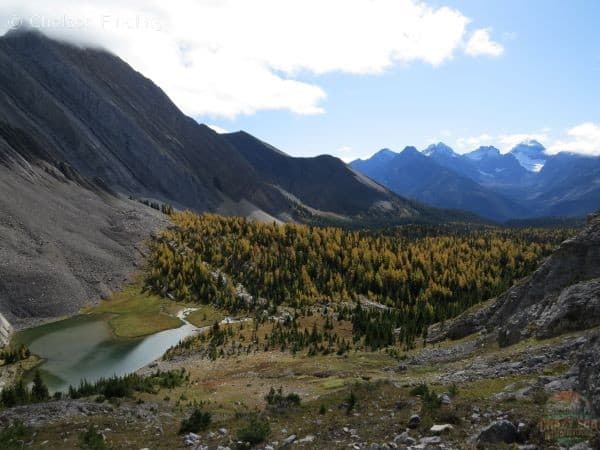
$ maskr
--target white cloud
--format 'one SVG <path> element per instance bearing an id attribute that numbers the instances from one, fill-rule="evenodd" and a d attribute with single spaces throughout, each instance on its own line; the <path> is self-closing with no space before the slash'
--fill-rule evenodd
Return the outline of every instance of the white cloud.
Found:
<path id="1" fill-rule="evenodd" d="M 229 133 L 229 131 L 222 127 L 214 124 L 207 124 L 207 126 L 217 133 L 220 134 Z"/>
<path id="2" fill-rule="evenodd" d="M 536 140 L 543 144 L 549 141 L 548 129 L 544 129 L 536 132 L 528 133 L 524 133 L 502 134 L 494 135 L 487 133 L 474 136 L 458 138 L 455 143 L 456 149 L 459 153 L 463 153 L 471 151 L 481 146 L 495 146 L 503 153 L 507 153 L 519 143 L 529 140 Z"/>
<path id="3" fill-rule="evenodd" d="M 491 29 L 477 29 L 472 34 L 466 44 L 465 52 L 472 56 L 479 56 L 483 55 L 496 57 L 502 55 L 504 51 L 504 47 L 499 43 L 492 40 L 490 36 Z"/>
<path id="4" fill-rule="evenodd" d="M 420 61 L 436 66 L 452 58 L 455 53 L 462 49 L 469 20 L 460 11 L 446 7 L 433 7 L 420 0 L 304 0 L 183 0 L 174 2 L 131 0 L 92 0 L 83 2 L 74 0 L 3 0 L 0 9 L 0 33 L 4 32 L 21 19 L 49 35 L 86 45 L 93 44 L 114 52 L 156 83 L 188 114 L 228 117 L 264 110 L 284 109 L 299 114 L 318 114 L 323 112 L 324 90 L 312 81 L 306 81 L 306 75 L 339 72 L 357 74 L 377 74 L 398 64 Z M 498 45 L 490 41 L 488 30 L 477 30 L 469 42 L 482 42 L 497 53 Z M 477 47 L 467 46 L 467 52 Z"/>
<path id="5" fill-rule="evenodd" d="M 461 137 L 457 139 L 455 145 L 455 151 L 460 152 L 470 151 L 479 147 L 483 145 L 492 145 L 493 139 L 491 135 L 485 133 L 477 136 L 465 137 Z"/>
<path id="6" fill-rule="evenodd" d="M 471 151 L 482 145 L 492 145 L 498 147 L 503 154 L 510 151 L 513 147 L 522 142 L 529 140 L 536 140 L 546 147 L 546 152 L 550 154 L 555 154 L 564 151 L 588 155 L 600 156 L 600 123 L 585 122 L 568 129 L 561 133 L 552 133 L 551 128 L 545 128 L 529 133 L 498 134 L 494 135 L 486 133 L 474 136 L 458 138 L 455 142 L 455 147 L 458 152 L 462 153 Z"/>
<path id="7" fill-rule="evenodd" d="M 362 153 L 357 151 L 353 148 L 349 146 L 343 146 L 333 151 L 333 155 L 341 159 L 346 163 L 348 163 L 356 159 L 364 157 Z"/>
<path id="8" fill-rule="evenodd" d="M 552 143 L 548 148 L 548 152 L 552 154 L 562 151 L 567 151 L 589 155 L 600 156 L 600 123 L 596 124 L 591 122 L 586 122 L 571 128 L 566 132 L 567 136 Z"/>
<path id="9" fill-rule="evenodd" d="M 547 143 L 550 139 L 547 133 L 541 132 L 536 132 L 532 133 L 526 133 L 506 134 L 498 136 L 498 140 L 497 145 L 501 152 L 505 153 L 509 151 L 513 148 L 520 143 L 531 140 L 535 140 L 543 144 Z"/>

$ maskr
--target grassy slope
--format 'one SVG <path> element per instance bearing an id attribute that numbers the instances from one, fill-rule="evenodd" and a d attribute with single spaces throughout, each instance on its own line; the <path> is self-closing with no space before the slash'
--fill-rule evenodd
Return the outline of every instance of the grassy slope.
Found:
<path id="1" fill-rule="evenodd" d="M 164 330 L 178 327 L 182 325 L 182 321 L 175 316 L 176 312 L 183 308 L 183 304 L 176 303 L 142 291 L 140 284 L 135 283 L 125 287 L 120 291 L 98 305 L 85 309 L 86 313 L 115 315 L 108 321 L 116 337 L 130 338 L 148 335 Z"/>
<path id="2" fill-rule="evenodd" d="M 214 324 L 214 322 L 219 322 L 225 318 L 225 314 L 224 311 L 218 309 L 211 305 L 198 305 L 200 306 L 193 305 L 199 309 L 197 309 L 189 314 L 185 319 L 197 327 L 202 327 L 209 326 Z"/>

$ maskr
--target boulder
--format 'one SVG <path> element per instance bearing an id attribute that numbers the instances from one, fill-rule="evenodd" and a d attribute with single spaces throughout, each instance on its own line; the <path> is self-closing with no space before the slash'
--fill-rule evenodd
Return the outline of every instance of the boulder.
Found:
<path id="1" fill-rule="evenodd" d="M 440 437 L 438 436 L 431 436 L 429 437 L 424 437 L 419 440 L 419 444 L 427 446 L 428 445 L 433 445 L 440 444 L 442 441 Z"/>
<path id="2" fill-rule="evenodd" d="M 514 424 L 507 420 L 499 420 L 494 422 L 482 430 L 477 437 L 477 443 L 513 443 L 517 441 L 518 437 L 517 429 Z"/>
<path id="3" fill-rule="evenodd" d="M 445 394 L 440 394 L 438 397 L 441 403 L 441 405 L 446 406 L 448 406 L 452 404 L 451 397 L 450 399 L 449 395 L 444 393 Z"/>
<path id="4" fill-rule="evenodd" d="M 408 422 L 408 427 L 413 429 L 418 427 L 421 421 L 421 419 L 419 415 L 415 414 L 411 416 Z"/>
<path id="5" fill-rule="evenodd" d="M 408 432 L 404 432 L 395 436 L 393 442 L 398 445 L 403 445 L 410 446 L 415 444 L 416 440 L 413 438 L 409 436 Z"/>
<path id="6" fill-rule="evenodd" d="M 284 446 L 289 445 L 291 445 L 296 439 L 297 437 L 294 433 L 283 440 L 282 443 Z"/>
<path id="7" fill-rule="evenodd" d="M 450 424 L 440 424 L 438 425 L 434 425 L 430 428 L 430 432 L 435 434 L 438 435 L 453 430 L 454 427 Z"/>
<path id="8" fill-rule="evenodd" d="M 298 443 L 311 443 L 315 440 L 315 436 L 313 435 L 308 435 L 303 438 L 299 440 L 298 439 Z"/>

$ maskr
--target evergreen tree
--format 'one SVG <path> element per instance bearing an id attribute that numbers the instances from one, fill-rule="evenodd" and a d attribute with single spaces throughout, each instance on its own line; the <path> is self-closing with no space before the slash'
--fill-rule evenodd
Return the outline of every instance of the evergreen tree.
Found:
<path id="1" fill-rule="evenodd" d="M 49 399 L 49 392 L 47 387 L 43 381 L 39 370 L 36 370 L 33 381 L 33 384 L 31 392 L 31 400 L 34 402 L 41 402 L 45 401 Z"/>

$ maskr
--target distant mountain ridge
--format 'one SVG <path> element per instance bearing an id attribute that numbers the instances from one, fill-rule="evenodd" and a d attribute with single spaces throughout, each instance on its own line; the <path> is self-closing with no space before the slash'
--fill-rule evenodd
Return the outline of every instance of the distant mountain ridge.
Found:
<path id="1" fill-rule="evenodd" d="M 524 168 L 533 172 L 539 172 L 543 167 L 547 159 L 547 157 L 544 146 L 535 140 L 529 140 L 520 143 L 510 151 Z"/>
<path id="2" fill-rule="evenodd" d="M 418 200 L 436 207 L 469 210 L 493 220 L 503 220 L 511 216 L 514 211 L 525 214 L 517 203 L 498 194 L 465 175 L 454 170 L 448 160 L 453 156 L 443 155 L 440 159 L 434 152 L 430 152 L 428 157 L 425 153 L 420 152 L 414 147 L 407 147 L 399 153 L 391 155 L 387 153 L 385 163 L 379 159 L 375 165 L 371 166 L 368 161 L 363 161 L 359 164 L 351 163 L 352 166 L 401 195 Z"/>
<path id="3" fill-rule="evenodd" d="M 550 216 L 581 217 L 600 208 L 600 157 L 589 157 L 565 152 L 554 155 L 547 154 L 543 145 L 533 139 L 519 144 L 505 154 L 493 146 L 482 146 L 471 152 L 460 155 L 442 142 L 430 145 L 420 153 L 412 146 L 410 162 L 402 156 L 406 149 L 398 153 L 387 149 L 377 152 L 369 159 L 352 161 L 351 166 L 401 195 L 431 204 L 437 207 L 465 209 L 494 220 L 506 220 Z M 447 169 L 441 172 L 440 167 Z"/>
<path id="4" fill-rule="evenodd" d="M 305 205 L 316 210 L 328 211 L 337 214 L 359 215 L 368 212 L 383 215 L 397 213 L 403 210 L 405 215 L 410 216 L 417 208 L 397 198 L 385 188 L 351 168 L 337 158 L 328 155 L 306 158 L 292 157 L 244 131 L 222 135 L 250 164 L 256 171 L 261 179 L 302 200 Z"/>

